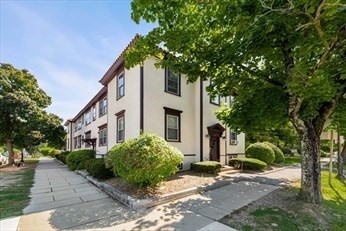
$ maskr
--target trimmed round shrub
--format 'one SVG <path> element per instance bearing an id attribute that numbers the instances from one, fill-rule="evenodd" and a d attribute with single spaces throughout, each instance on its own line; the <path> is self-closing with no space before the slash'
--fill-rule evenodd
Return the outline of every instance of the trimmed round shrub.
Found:
<path id="1" fill-rule="evenodd" d="M 176 148 L 167 143 L 165 140 L 160 137 L 150 133 L 142 133 L 139 137 L 122 143 L 117 145 L 110 150 L 105 157 L 106 167 L 112 168 L 114 175 L 122 177 L 127 182 L 141 187 L 144 186 L 155 186 L 177 171 L 178 171 L 178 165 L 183 162 L 183 154 Z"/>
<path id="2" fill-rule="evenodd" d="M 85 168 L 85 162 L 90 159 L 93 159 L 95 156 L 95 152 L 94 150 L 86 149 L 85 150 L 81 150 L 73 151 L 67 155 L 66 160 L 67 165 L 69 169 L 74 170 L 86 169 Z"/>
<path id="3" fill-rule="evenodd" d="M 284 162 L 285 158 L 285 157 L 282 151 L 275 145 L 269 142 L 263 142 L 270 147 L 271 147 L 274 152 L 275 157 L 274 162 L 275 163 L 280 163 Z"/>
<path id="4" fill-rule="evenodd" d="M 234 158 L 229 160 L 229 165 L 239 169 L 250 170 L 260 170 L 264 169 L 267 165 L 266 163 L 260 160 L 252 158 Z"/>
<path id="5" fill-rule="evenodd" d="M 113 177 L 114 175 L 111 169 L 107 168 L 106 168 L 104 159 L 103 158 L 101 159 L 93 159 L 87 160 L 85 164 L 85 168 L 89 173 L 92 176 L 99 179 L 107 179 Z"/>
<path id="6" fill-rule="evenodd" d="M 221 163 L 216 161 L 206 161 L 202 162 L 199 162 L 191 163 L 191 170 L 193 170 L 199 172 L 213 173 L 214 174 L 220 172 L 221 168 Z"/>
<path id="7" fill-rule="evenodd" d="M 245 152 L 245 156 L 248 158 L 254 158 L 260 160 L 264 162 L 268 165 L 272 164 L 275 158 L 275 155 L 273 149 L 267 145 L 266 144 L 257 142 L 257 143 L 252 144 L 247 148 Z"/>

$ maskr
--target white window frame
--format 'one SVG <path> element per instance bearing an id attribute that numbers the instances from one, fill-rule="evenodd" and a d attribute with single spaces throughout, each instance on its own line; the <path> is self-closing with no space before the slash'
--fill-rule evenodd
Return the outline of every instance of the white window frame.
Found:
<path id="1" fill-rule="evenodd" d="M 166 135 L 167 141 L 179 141 L 179 125 L 180 121 L 179 120 L 179 116 L 168 114 L 166 114 L 166 119 L 167 123 L 166 128 Z M 177 118 L 176 119 L 176 127 L 172 128 L 172 127 L 170 128 L 169 125 L 168 120 L 169 122 L 169 117 Z M 177 137 L 175 138 L 170 138 L 169 135 L 169 129 L 172 129 L 176 130 Z"/>
<path id="2" fill-rule="evenodd" d="M 238 144 L 237 135 L 237 134 L 234 129 L 230 129 L 230 135 L 229 133 L 230 137 L 230 145 L 236 145 Z"/>
<path id="3" fill-rule="evenodd" d="M 124 116 L 122 116 L 117 118 L 117 142 L 119 143 L 124 141 L 125 139 L 125 120 Z M 120 134 L 121 132 L 122 130 L 122 136 L 123 136 L 122 138 Z M 122 128 L 121 126 L 122 124 Z"/>

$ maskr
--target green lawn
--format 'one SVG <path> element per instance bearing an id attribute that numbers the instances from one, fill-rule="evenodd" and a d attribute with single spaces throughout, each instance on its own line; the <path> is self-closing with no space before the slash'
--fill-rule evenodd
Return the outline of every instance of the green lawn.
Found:
<path id="1" fill-rule="evenodd" d="M 321 179 L 322 185 L 322 189 L 323 199 L 322 206 L 326 207 L 332 214 L 331 218 L 331 222 L 333 225 L 331 230 L 345 230 L 346 226 L 346 180 L 342 181 L 335 178 L 336 174 L 334 172 L 331 184 L 330 186 L 328 182 L 329 175 L 328 171 L 322 171 Z"/>
<path id="2" fill-rule="evenodd" d="M 298 201 L 296 197 L 292 197 L 284 199 L 291 200 L 290 206 L 280 207 L 280 204 L 275 204 L 255 208 L 249 213 L 256 225 L 243 224 L 242 226 L 236 226 L 234 227 L 244 231 L 265 230 L 278 230 L 282 231 L 301 230 L 326 230 L 341 231 L 346 230 L 346 181 L 342 181 L 335 178 L 336 174 L 334 173 L 331 185 L 329 185 L 328 180 L 329 175 L 328 171 L 323 170 L 321 176 L 323 200 L 320 205 L 316 205 L 305 203 Z M 299 188 L 294 186 L 294 188 L 289 188 L 294 192 L 298 192 Z"/>
<path id="3" fill-rule="evenodd" d="M 288 156 L 290 157 L 285 157 L 285 160 L 283 164 L 288 165 L 301 164 L 301 156 L 292 156 L 294 157 Z"/>
<path id="4" fill-rule="evenodd" d="M 33 168 L 29 168 L 27 169 L 22 169 L 18 171 L 14 172 L 1 172 L 2 184 L 6 186 L 0 186 L 0 219 L 6 218 L 8 217 L 17 216 L 22 214 L 22 210 L 26 207 L 29 202 L 30 198 L 29 197 L 30 189 L 33 183 L 34 171 L 36 170 Z M 34 164 L 38 162 L 38 158 L 28 158 L 23 160 L 27 164 Z"/>

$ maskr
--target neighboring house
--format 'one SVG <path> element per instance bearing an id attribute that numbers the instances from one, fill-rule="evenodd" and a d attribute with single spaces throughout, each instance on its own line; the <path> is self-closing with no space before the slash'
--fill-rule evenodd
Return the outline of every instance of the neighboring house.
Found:
<path id="1" fill-rule="evenodd" d="M 114 146 L 129 139 L 137 137 L 143 131 L 150 131 L 162 137 L 168 142 L 179 149 L 184 155 L 184 162 L 180 169 L 189 169 L 190 163 L 198 161 L 213 160 L 226 164 L 227 160 L 231 157 L 238 154 L 245 154 L 245 135 L 236 133 L 222 124 L 216 117 L 214 113 L 222 103 L 231 104 L 231 97 L 216 97 L 212 99 L 207 95 L 206 88 L 211 81 L 197 81 L 188 85 L 184 76 L 173 72 L 169 69 L 160 69 L 155 67 L 156 57 L 148 58 L 142 66 L 137 66 L 128 70 L 124 68 L 124 62 L 123 55 L 126 48 L 105 74 L 99 82 L 104 86 L 101 90 L 74 118 L 64 123 L 68 130 L 67 149 L 71 150 L 92 148 L 82 141 L 86 139 L 96 141 L 96 149 L 98 154 L 105 154 Z M 129 45 L 134 44 L 135 38 Z"/>

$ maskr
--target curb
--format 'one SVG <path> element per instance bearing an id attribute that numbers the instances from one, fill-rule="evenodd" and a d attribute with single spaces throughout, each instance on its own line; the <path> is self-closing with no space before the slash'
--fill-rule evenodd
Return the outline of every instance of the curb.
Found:
<path id="1" fill-rule="evenodd" d="M 210 185 L 198 187 L 195 187 L 184 190 L 178 192 L 167 194 L 154 198 L 137 199 L 123 192 L 118 190 L 107 184 L 99 181 L 84 171 L 76 170 L 75 172 L 82 176 L 90 182 L 101 189 L 105 192 L 112 197 L 125 205 L 131 209 L 134 210 L 146 209 L 152 207 L 174 200 L 178 199 L 195 194 L 211 190 L 225 186 L 231 183 L 231 181 L 219 181 Z"/>

